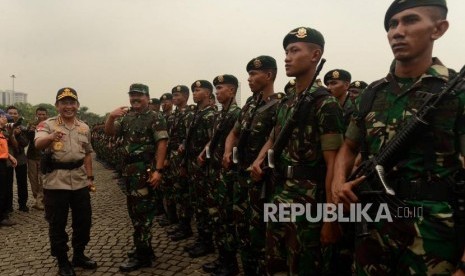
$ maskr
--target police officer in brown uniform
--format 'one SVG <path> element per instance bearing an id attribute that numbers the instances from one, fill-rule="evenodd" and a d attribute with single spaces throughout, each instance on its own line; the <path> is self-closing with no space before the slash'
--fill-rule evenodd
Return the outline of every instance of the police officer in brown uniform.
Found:
<path id="1" fill-rule="evenodd" d="M 35 139 L 35 147 L 45 151 L 41 168 L 43 173 L 45 217 L 49 224 L 49 234 L 51 249 L 51 255 L 56 257 L 59 265 L 59 275 L 75 275 L 74 269 L 68 259 L 67 253 L 68 249 L 68 235 L 65 230 L 67 222 L 69 207 L 72 211 L 72 227 L 73 231 L 72 242 L 74 253 L 72 262 L 73 266 L 88 269 L 94 269 L 98 264 L 84 255 L 85 247 L 90 239 L 91 217 L 91 208 L 89 187 L 93 186 L 92 161 L 91 155 L 93 151 L 90 141 L 90 130 L 88 125 L 76 118 L 79 105 L 77 93 L 74 89 L 66 87 L 58 91 L 55 105 L 60 115 L 48 119 L 40 123 L 37 127 Z"/>

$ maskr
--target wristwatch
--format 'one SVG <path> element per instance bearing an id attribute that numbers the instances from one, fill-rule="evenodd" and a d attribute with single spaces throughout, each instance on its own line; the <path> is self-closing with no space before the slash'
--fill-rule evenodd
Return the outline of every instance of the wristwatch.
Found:
<path id="1" fill-rule="evenodd" d="M 164 173 L 164 169 L 162 168 L 160 169 L 155 169 L 152 171 L 157 172 L 159 173 L 162 174 Z"/>
<path id="2" fill-rule="evenodd" d="M 94 176 L 87 176 L 87 179 L 93 181 L 94 181 Z"/>
<path id="3" fill-rule="evenodd" d="M 459 261 L 457 265 L 457 269 L 460 270 L 465 273 L 465 261 L 461 260 L 462 261 Z"/>

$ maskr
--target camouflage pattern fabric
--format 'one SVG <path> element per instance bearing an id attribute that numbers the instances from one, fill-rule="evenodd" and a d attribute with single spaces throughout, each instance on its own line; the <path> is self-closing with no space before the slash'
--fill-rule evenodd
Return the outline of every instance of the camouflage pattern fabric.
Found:
<path id="1" fill-rule="evenodd" d="M 337 150 L 343 142 L 342 110 L 336 99 L 328 94 L 317 98 L 311 106 L 302 106 L 303 113 L 292 132 L 287 145 L 281 155 L 277 157 L 277 167 L 290 166 L 306 166 L 310 170 L 323 173 L 314 176 L 310 179 L 286 179 L 278 177 L 276 181 L 276 191 L 271 202 L 276 204 L 289 203 L 314 204 L 318 202 L 325 202 L 324 198 L 325 161 L 323 157 L 323 150 Z M 295 222 L 269 222 L 267 226 L 266 239 L 266 254 L 267 272 L 271 274 L 276 273 L 287 273 L 291 275 L 322 275 L 322 260 L 320 242 L 321 223 L 311 223 L 302 216 L 298 216 Z M 294 88 L 282 102 L 277 112 L 277 122 L 271 134 L 276 136 L 293 112 L 298 98 Z M 320 88 L 313 86 L 309 92 L 313 93 Z"/>
<path id="2" fill-rule="evenodd" d="M 454 269 L 454 257 L 451 252 L 455 252 L 452 212 L 449 202 L 433 201 L 415 201 L 407 200 L 406 204 L 424 206 L 424 218 L 417 218 L 409 223 L 402 221 L 372 225 L 370 237 L 357 243 L 355 259 L 358 275 L 384 275 L 388 274 L 405 275 L 422 274 L 449 275 Z M 419 139 L 409 147 L 396 166 L 396 175 L 387 180 L 391 182 L 400 177 L 407 183 L 419 179 L 445 179 L 461 168 L 459 157 L 460 149 L 460 136 L 465 135 L 465 115 L 464 111 L 465 99 L 464 87 L 449 96 L 433 113 L 431 125 L 424 135 L 423 139 Z M 438 59 L 434 58 L 432 66 L 418 79 L 395 79 L 392 68 L 387 78 L 376 82 L 376 93 L 371 110 L 364 119 L 367 130 L 366 140 L 371 154 L 376 154 L 382 146 L 389 142 L 421 106 L 423 100 L 416 94 L 417 90 L 436 94 L 451 77 L 450 72 Z M 346 133 L 346 137 L 359 142 L 361 132 L 353 119 Z M 445 185 L 446 181 L 437 181 L 438 185 Z M 397 85 L 389 85 L 390 81 L 397 81 Z"/>

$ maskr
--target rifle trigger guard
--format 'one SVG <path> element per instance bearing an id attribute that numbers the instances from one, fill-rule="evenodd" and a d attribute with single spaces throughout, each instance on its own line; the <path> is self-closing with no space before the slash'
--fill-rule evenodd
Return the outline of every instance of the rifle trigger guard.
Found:
<path id="1" fill-rule="evenodd" d="M 385 179 L 385 174 L 384 167 L 380 165 L 376 165 L 375 168 L 379 179 L 384 188 L 386 193 L 393 196 L 396 194 L 394 190 L 388 185 Z"/>

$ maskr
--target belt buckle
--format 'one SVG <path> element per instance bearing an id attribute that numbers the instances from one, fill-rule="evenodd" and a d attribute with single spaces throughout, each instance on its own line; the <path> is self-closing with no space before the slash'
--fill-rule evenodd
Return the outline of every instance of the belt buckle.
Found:
<path id="1" fill-rule="evenodd" d="M 294 170 L 293 166 L 289 166 L 291 165 L 287 166 L 287 169 L 286 174 L 287 178 L 288 178 L 292 179 L 294 175 Z"/>

